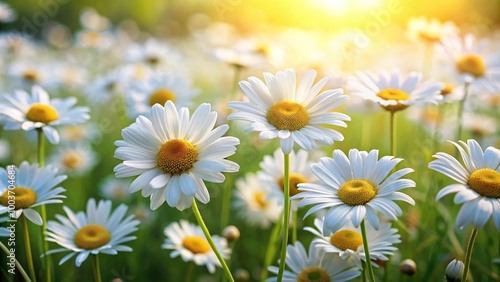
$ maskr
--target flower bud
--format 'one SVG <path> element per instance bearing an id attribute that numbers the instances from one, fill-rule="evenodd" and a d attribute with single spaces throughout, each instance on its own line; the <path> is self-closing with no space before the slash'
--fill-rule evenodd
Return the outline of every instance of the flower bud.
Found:
<path id="1" fill-rule="evenodd" d="M 449 282 L 461 282 L 462 275 L 464 270 L 464 265 L 462 261 L 454 259 L 450 262 L 446 268 L 445 273 L 446 281 Z"/>
<path id="2" fill-rule="evenodd" d="M 241 282 L 245 281 L 249 281 L 250 277 L 250 276 L 249 272 L 245 269 L 237 269 L 234 277 L 236 281 Z"/>
<path id="3" fill-rule="evenodd" d="M 232 242 L 239 239 L 240 237 L 240 233 L 239 229 L 235 226 L 234 225 L 230 225 L 226 227 L 225 227 L 222 233 L 223 237 L 224 237 L 229 241 L 227 242 Z"/>
<path id="4" fill-rule="evenodd" d="M 416 264 L 413 260 L 409 259 L 406 259 L 402 261 L 401 262 L 399 265 L 400 272 L 406 275 L 411 276 L 416 273 L 417 268 Z"/>

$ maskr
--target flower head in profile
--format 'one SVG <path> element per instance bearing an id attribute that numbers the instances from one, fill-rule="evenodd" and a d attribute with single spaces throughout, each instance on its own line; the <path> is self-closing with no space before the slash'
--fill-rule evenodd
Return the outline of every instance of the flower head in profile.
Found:
<path id="1" fill-rule="evenodd" d="M 185 262 L 193 261 L 196 265 L 205 265 L 211 274 L 215 272 L 215 266 L 222 267 L 214 252 L 208 242 L 201 228 L 182 219 L 179 223 L 175 222 L 166 227 L 164 231 L 167 238 L 161 248 L 175 250 L 169 255 L 173 258 L 177 257 L 180 255 Z M 228 246 L 227 241 L 225 238 L 215 235 L 211 235 L 215 245 L 221 254 L 227 260 L 231 254 L 231 250 Z"/>
<path id="2" fill-rule="evenodd" d="M 412 105 L 436 104 L 443 99 L 440 91 L 444 86 L 443 84 L 431 82 L 421 82 L 422 74 L 414 72 L 408 74 L 404 74 L 394 69 L 391 74 L 383 70 L 376 74 L 370 71 L 362 72 L 356 72 L 357 77 L 349 77 L 348 82 L 348 88 L 353 95 L 359 96 L 377 103 L 386 110 L 393 112 L 403 110 Z"/>
<path id="3" fill-rule="evenodd" d="M 220 183 L 226 179 L 222 172 L 236 172 L 240 169 L 237 163 L 224 159 L 235 153 L 239 141 L 236 137 L 223 136 L 229 128 L 227 124 L 214 128 L 217 117 L 217 113 L 211 110 L 210 104 L 201 104 L 194 112 L 190 119 L 188 108 L 183 107 L 178 110 L 172 101 L 168 101 L 164 106 L 157 104 L 153 105 L 147 117 L 140 115 L 134 123 L 121 131 L 123 139 L 115 142 L 116 147 L 115 157 L 124 161 L 114 168 L 115 176 L 119 178 L 134 176 L 138 176 L 131 184 L 128 190 L 132 193 L 142 190 L 142 195 L 151 199 L 150 209 L 157 209 L 164 201 L 170 206 L 182 210 L 190 206 L 194 197 L 203 203 L 208 203 L 211 199 L 203 180 Z"/>
<path id="4" fill-rule="evenodd" d="M 441 39 L 449 35 L 453 35 L 458 33 L 458 29 L 453 22 L 449 21 L 442 23 L 437 18 L 428 19 L 424 17 L 417 17 L 409 20 L 408 25 L 408 34 L 411 39 L 416 40 L 420 40 L 425 42 L 434 43 L 441 41 Z"/>
<path id="5" fill-rule="evenodd" d="M 441 52 L 454 68 L 461 80 L 474 86 L 492 93 L 498 90 L 498 84 L 500 80 L 500 53 L 492 53 L 485 50 L 488 42 L 484 40 L 479 40 L 472 34 L 466 34 L 463 38 L 457 35 L 447 37 L 443 39 Z"/>
<path id="6" fill-rule="evenodd" d="M 334 150 L 332 158 L 325 157 L 321 158 L 319 163 L 311 164 L 312 172 L 321 180 L 318 184 L 312 183 L 299 184 L 299 191 L 303 191 L 292 198 L 301 199 L 298 206 L 314 205 L 306 214 L 306 216 L 322 209 L 327 209 L 323 229 L 323 234 L 335 233 L 350 220 L 356 229 L 365 218 L 376 230 L 381 225 L 377 213 L 378 212 L 392 220 L 397 220 L 397 216 L 402 215 L 402 209 L 393 201 L 400 200 L 415 205 L 414 199 L 398 190 L 410 187 L 415 187 L 415 182 L 408 179 L 399 179 L 414 170 L 407 168 L 403 168 L 391 174 L 391 170 L 403 159 L 385 156 L 378 160 L 378 149 L 368 152 L 351 149 L 347 157 L 341 150 Z"/>
<path id="7" fill-rule="evenodd" d="M 111 210 L 112 206 L 111 201 L 100 200 L 97 204 L 95 200 L 91 198 L 87 203 L 86 212 L 81 211 L 75 214 L 72 210 L 65 206 L 63 208 L 67 215 L 67 217 L 60 215 L 55 216 L 60 221 L 49 221 L 46 232 L 47 236 L 47 241 L 56 243 L 63 248 L 48 251 L 46 255 L 61 252 L 71 252 L 63 257 L 59 263 L 59 266 L 76 255 L 76 266 L 79 267 L 87 258 L 91 254 L 96 255 L 100 253 L 114 255 L 121 251 L 131 252 L 132 248 L 122 244 L 137 238 L 134 236 L 128 236 L 133 232 L 137 230 L 138 220 L 133 219 L 134 215 L 126 216 L 127 210 L 127 206 L 122 204 L 112 212 Z"/>
<path id="8" fill-rule="evenodd" d="M 366 261 L 366 256 L 364 250 L 362 237 L 360 228 L 354 226 L 351 222 L 347 222 L 343 227 L 334 233 L 330 232 L 324 233 L 324 217 L 314 219 L 314 224 L 316 228 L 307 227 L 303 228 L 316 236 L 312 242 L 317 248 L 321 248 L 324 252 L 337 254 L 343 259 L 352 260 L 358 267 L 362 268 L 362 261 Z M 381 223 L 377 231 L 369 224 L 366 225 L 366 230 L 370 256 L 371 260 L 377 260 L 388 261 L 388 255 L 393 255 L 393 251 L 398 249 L 392 245 L 401 242 L 400 237 L 396 229 L 392 228 L 390 223 Z M 377 264 L 372 264 L 376 266 Z"/>
<path id="9" fill-rule="evenodd" d="M 60 194 L 66 190 L 61 187 L 55 187 L 68 177 L 65 175 L 59 175 L 59 169 L 50 165 L 39 168 L 37 164 L 30 165 L 26 162 L 22 162 L 18 168 L 9 169 L 0 168 L 0 215 L 8 212 L 11 217 L 19 218 L 22 214 L 29 220 L 38 225 L 42 225 L 42 219 L 38 211 L 34 208 L 41 205 L 61 203 L 66 196 Z M 14 205 L 14 213 L 12 213 L 11 205 Z M 13 196 L 15 196 L 14 203 L 11 202 Z M 11 175 L 14 175 L 14 182 Z"/>
<path id="10" fill-rule="evenodd" d="M 85 122 L 90 118 L 88 107 L 74 107 L 77 101 L 74 97 L 63 99 L 50 99 L 46 91 L 38 86 L 33 86 L 31 96 L 23 90 L 17 90 L 12 94 L 8 94 L 4 96 L 4 100 L 0 105 L 0 118 L 2 115 L 5 117 L 0 119 L 0 123 L 4 123 L 4 129 L 9 130 L 15 130 L 22 129 L 26 131 L 41 128 L 50 143 L 55 144 L 59 143 L 60 137 L 54 126 L 67 125 L 73 125 Z"/>
<path id="11" fill-rule="evenodd" d="M 304 282 L 327 281 L 337 281 L 335 282 L 349 281 L 359 276 L 360 272 L 356 266 L 348 261 L 341 259 L 338 255 L 325 253 L 320 249 L 311 244 L 307 253 L 301 242 L 297 241 L 294 245 L 287 245 L 286 262 L 290 270 L 285 270 L 284 272 L 282 281 L 287 282 L 294 282 L 299 281 Z M 270 265 L 269 271 L 275 274 L 278 274 L 278 268 Z M 273 282 L 277 281 L 277 277 L 271 277 L 266 280 L 266 282 Z"/>
<path id="12" fill-rule="evenodd" d="M 482 228 L 492 216 L 496 228 L 500 231 L 500 150 L 493 147 L 489 147 L 483 150 L 476 140 L 470 139 L 466 142 L 460 141 L 457 143 L 449 141 L 459 150 L 463 164 L 449 154 L 443 152 L 439 152 L 433 156 L 437 159 L 429 163 L 429 168 L 447 176 L 458 183 L 449 185 L 440 190 L 436 197 L 436 201 L 447 195 L 455 192 L 454 204 L 463 204 L 457 217 L 456 224 L 459 228 L 463 228 L 472 223 L 476 229 Z"/>
<path id="13" fill-rule="evenodd" d="M 246 130 L 251 131 L 260 131 L 260 139 L 270 139 L 279 138 L 282 151 L 286 154 L 292 152 L 294 142 L 307 151 L 316 147 L 315 140 L 331 146 L 335 141 L 342 141 L 344 136 L 337 131 L 322 125 L 348 126 L 344 121 L 349 121 L 350 117 L 341 113 L 331 111 L 346 102 L 348 98 L 341 89 L 329 90 L 319 93 L 329 78 L 325 77 L 313 85 L 317 73 L 313 69 L 306 72 L 300 83 L 296 86 L 296 76 L 293 68 L 278 72 L 274 75 L 270 73 L 264 73 L 265 83 L 256 77 L 251 77 L 246 81 L 240 82 L 240 86 L 248 97 L 248 101 L 233 101 L 228 103 L 228 107 L 236 111 L 227 117 L 231 120 L 242 120 L 252 122 Z"/>
<path id="14" fill-rule="evenodd" d="M 278 204 L 278 199 L 270 197 L 271 192 L 271 188 L 265 184 L 264 180 L 265 176 L 260 174 L 247 173 L 243 179 L 238 179 L 235 184 L 237 189 L 234 190 L 234 200 L 233 205 L 238 216 L 246 221 L 249 225 L 267 228 L 273 223 L 277 222 L 280 217 L 282 206 Z"/>

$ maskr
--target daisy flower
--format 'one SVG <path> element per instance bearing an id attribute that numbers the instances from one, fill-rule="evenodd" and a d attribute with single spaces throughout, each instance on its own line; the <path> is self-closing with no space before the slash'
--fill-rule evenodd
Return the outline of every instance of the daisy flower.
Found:
<path id="1" fill-rule="evenodd" d="M 477 86 L 490 92 L 495 92 L 496 88 L 495 86 L 500 80 L 500 53 L 489 54 L 485 55 L 488 51 L 485 48 L 488 42 L 484 41 L 479 41 L 473 34 L 467 34 L 463 39 L 457 35 L 455 36 L 449 36 L 443 39 L 441 52 L 443 53 L 443 57 L 447 58 L 450 63 L 454 66 L 455 70 L 459 75 L 462 81 Z"/>
<path id="2" fill-rule="evenodd" d="M 8 185 L 12 182 L 9 177 L 8 173 L 4 168 L 0 168 L 0 214 L 9 213 L 10 218 L 19 218 L 22 214 L 32 222 L 38 225 L 42 225 L 42 219 L 35 207 L 47 204 L 51 204 L 62 203 L 65 196 L 60 194 L 66 190 L 61 187 L 55 187 L 68 177 L 65 175 L 58 175 L 59 169 L 50 165 L 39 168 L 37 164 L 30 165 L 26 162 L 22 162 L 19 167 L 14 168 L 15 176 L 14 189 L 8 189 Z M 12 210 L 9 201 L 13 191 L 15 194 L 15 199 L 14 210 Z"/>
<path id="3" fill-rule="evenodd" d="M 149 38 L 144 44 L 132 44 L 126 51 L 126 58 L 129 62 L 136 63 L 143 63 L 154 66 L 163 65 L 173 65 L 181 60 L 181 56 L 171 45 L 166 42 L 163 42 L 153 38 Z"/>
<path id="4" fill-rule="evenodd" d="M 321 158 L 319 163 L 312 164 L 311 168 L 313 172 L 320 180 L 319 184 L 311 183 L 299 184 L 300 193 L 292 198 L 301 200 L 298 207 L 312 204 L 314 205 L 305 216 L 322 209 L 328 209 L 323 228 L 323 234 L 335 233 L 350 220 L 356 229 L 365 218 L 376 230 L 380 225 L 377 211 L 393 220 L 397 220 L 397 216 L 403 214 L 401 209 L 393 200 L 400 200 L 415 205 L 414 200 L 409 196 L 397 191 L 406 188 L 415 187 L 415 182 L 408 179 L 399 179 L 403 176 L 413 171 L 410 167 L 399 170 L 391 174 L 392 169 L 403 159 L 385 156 L 378 160 L 378 149 L 368 152 L 351 149 L 347 157 L 341 150 L 333 150 L 333 159 L 326 157 Z"/>
<path id="5" fill-rule="evenodd" d="M 324 253 L 322 249 L 316 247 L 312 244 L 311 244 L 307 253 L 301 242 L 297 241 L 294 246 L 288 244 L 286 256 L 286 263 L 291 270 L 284 270 L 283 282 L 290 282 L 303 281 L 307 282 L 322 281 L 334 281 L 336 282 L 349 281 L 359 276 L 360 272 L 354 265 L 336 255 Z M 278 274 L 278 267 L 271 266 L 267 269 L 274 274 Z M 271 277 L 266 280 L 266 282 L 273 282 L 277 281 L 277 277 Z"/>
<path id="6" fill-rule="evenodd" d="M 87 173 L 97 164 L 98 156 L 93 150 L 90 145 L 84 142 L 79 143 L 60 147 L 55 154 L 50 157 L 51 163 L 55 165 L 65 172 L 72 175 L 79 176 L 83 175 Z"/>
<path id="7" fill-rule="evenodd" d="M 278 199 L 270 197 L 270 188 L 264 184 L 262 178 L 266 177 L 261 174 L 248 173 L 243 179 L 238 179 L 236 182 L 236 190 L 234 190 L 234 199 L 233 206 L 238 216 L 246 221 L 249 225 L 256 226 L 263 228 L 268 228 L 273 223 L 277 222 L 280 217 L 282 206 L 278 204 Z"/>
<path id="8" fill-rule="evenodd" d="M 458 33 L 458 29 L 453 22 L 449 21 L 442 23 L 437 18 L 428 19 L 424 17 L 419 17 L 411 19 L 408 24 L 408 36 L 413 40 L 421 40 L 425 42 L 434 43 L 441 41 L 441 39 L 449 35 L 453 35 Z"/>
<path id="9" fill-rule="evenodd" d="M 270 197 L 277 199 L 281 205 L 283 205 L 284 177 L 284 169 L 283 165 L 284 161 L 284 154 L 279 148 L 274 152 L 273 156 L 266 155 L 260 165 L 261 171 L 266 177 L 262 178 L 264 185 L 271 188 L 271 193 Z M 289 174 L 290 188 L 289 192 L 291 197 L 299 193 L 298 186 L 299 183 L 308 183 L 317 181 L 317 177 L 312 172 L 310 168 L 309 155 L 307 151 L 299 150 L 296 154 L 293 150 L 290 154 L 290 163 Z"/>
<path id="10" fill-rule="evenodd" d="M 436 104 L 443 99 L 440 91 L 443 87 L 442 83 L 426 82 L 420 82 L 422 77 L 420 73 L 413 72 L 409 74 L 403 74 L 394 69 L 391 74 L 381 70 L 377 75 L 371 71 L 361 72 L 356 72 L 357 77 L 349 77 L 348 82 L 349 91 L 354 95 L 359 96 L 377 103 L 386 110 L 394 112 L 406 109 L 409 105 L 421 105 L 431 103 Z"/>
<path id="11" fill-rule="evenodd" d="M 4 130 L 13 130 L 22 129 L 26 131 L 41 128 L 50 143 L 55 144 L 59 143 L 60 137 L 58 133 L 53 126 L 78 124 L 87 121 L 90 117 L 88 113 L 89 109 L 86 107 L 73 107 L 77 101 L 74 97 L 63 99 L 50 99 L 46 91 L 38 86 L 33 86 L 31 96 L 26 92 L 22 90 L 17 90 L 12 94 L 8 94 L 4 96 L 4 101 L 0 106 L 0 112 L 5 118 L 0 118 L 0 122 L 4 124 Z"/>
<path id="12" fill-rule="evenodd" d="M 175 103 L 177 107 L 189 107 L 191 104 L 191 99 L 198 94 L 198 90 L 193 88 L 191 82 L 187 76 L 176 73 L 156 72 L 151 74 L 144 80 L 139 81 L 134 85 L 132 85 L 127 100 L 129 108 L 129 113 L 132 118 L 146 114 L 154 104 L 164 105 L 169 100 Z"/>
<path id="13" fill-rule="evenodd" d="M 205 103 L 199 106 L 190 118 L 188 109 L 184 107 L 178 110 L 172 101 L 168 101 L 164 106 L 157 104 L 153 106 L 148 114 L 149 118 L 141 115 L 137 118 L 135 123 L 122 130 L 123 140 L 115 142 L 116 147 L 115 157 L 124 161 L 113 169 L 117 178 L 121 178 L 140 175 L 131 184 L 128 191 L 132 193 L 142 189 L 142 195 L 151 199 L 150 209 L 156 209 L 164 202 L 181 210 L 191 206 L 193 196 L 203 203 L 209 203 L 210 196 L 203 180 L 219 183 L 224 181 L 225 177 L 221 172 L 236 172 L 240 169 L 237 163 L 224 159 L 234 153 L 239 142 L 238 138 L 227 136 L 222 137 L 228 130 L 228 125 L 222 125 L 213 129 L 218 114 L 211 110 L 210 104 Z"/>
<path id="14" fill-rule="evenodd" d="M 104 180 L 100 185 L 100 194 L 109 199 L 117 201 L 123 201 L 127 199 L 130 195 L 128 192 L 128 188 L 130 185 L 130 181 L 122 179 L 117 179 L 112 175 L 104 179 Z"/>
<path id="15" fill-rule="evenodd" d="M 228 116 L 228 120 L 242 120 L 251 122 L 248 131 L 260 131 L 260 139 L 270 139 L 279 138 L 283 153 L 287 154 L 291 152 L 295 142 L 306 151 L 316 147 L 315 140 L 328 145 L 333 145 L 334 141 L 342 141 L 344 138 L 342 134 L 332 129 L 322 126 L 326 125 L 347 126 L 344 121 L 349 121 L 350 117 L 341 113 L 331 111 L 348 100 L 348 96 L 343 94 L 343 89 L 328 90 L 318 94 L 330 78 L 326 77 L 313 85 L 316 75 L 316 70 L 308 70 L 297 87 L 296 82 L 296 76 L 293 68 L 277 72 L 275 76 L 270 73 L 264 73 L 265 83 L 255 77 L 251 77 L 246 81 L 240 82 L 240 86 L 248 97 L 249 101 L 233 101 L 228 103 L 228 107 L 236 111 Z"/>
<path id="16" fill-rule="evenodd" d="M 122 244 L 137 238 L 134 236 L 128 236 L 133 232 L 137 230 L 138 220 L 133 219 L 133 215 L 126 216 L 127 210 L 127 206 L 122 204 L 111 213 L 111 201 L 100 200 L 97 204 L 95 200 L 91 198 L 87 203 L 86 212 L 81 211 L 76 214 L 66 206 L 62 207 L 68 216 L 56 215 L 59 222 L 53 221 L 49 221 L 47 227 L 47 241 L 56 243 L 63 248 L 48 251 L 47 255 L 60 252 L 71 252 L 60 260 L 59 266 L 76 255 L 76 266 L 80 267 L 90 254 L 98 255 L 99 253 L 115 255 L 120 251 L 132 252 L 132 248 Z"/>
<path id="17" fill-rule="evenodd" d="M 476 230 L 484 226 L 491 216 L 497 229 L 500 230 L 500 149 L 489 147 L 484 151 L 476 140 L 470 139 L 466 142 L 460 141 L 457 143 L 450 141 L 449 142 L 456 146 L 460 153 L 464 165 L 447 153 L 439 152 L 433 156 L 437 159 L 429 163 L 429 168 L 447 176 L 458 182 L 447 186 L 440 190 L 436 197 L 436 201 L 447 195 L 452 193 L 456 193 L 454 200 L 455 204 L 463 204 L 458 214 L 456 223 L 459 228 L 464 228 L 472 222 Z"/>
<path id="18" fill-rule="evenodd" d="M 214 273 L 216 266 L 221 267 L 220 263 L 210 246 L 201 228 L 182 219 L 179 223 L 175 222 L 166 227 L 164 232 L 167 237 L 161 248 L 175 250 L 171 252 L 170 257 L 174 258 L 179 256 L 186 262 L 192 261 L 197 265 L 205 265 L 210 273 Z M 225 238 L 215 235 L 211 235 L 212 238 L 217 248 L 225 259 L 228 259 L 231 253 L 231 249 L 228 246 L 227 241 Z"/>
<path id="19" fill-rule="evenodd" d="M 366 261 L 361 232 L 360 227 L 354 227 L 352 223 L 348 222 L 340 229 L 334 233 L 328 232 L 324 234 L 324 217 L 314 219 L 314 224 L 316 228 L 307 227 L 303 228 L 317 236 L 312 242 L 317 248 L 321 248 L 324 252 L 337 254 L 343 259 L 352 259 L 360 269 L 362 266 L 362 261 Z M 392 245 L 401 242 L 400 237 L 396 229 L 392 228 L 390 223 L 381 223 L 378 230 L 374 229 L 370 224 L 366 224 L 367 237 L 370 256 L 370 260 L 379 260 L 388 261 L 387 255 L 393 255 L 393 251 L 398 249 Z M 377 264 L 372 264 L 376 266 Z"/>

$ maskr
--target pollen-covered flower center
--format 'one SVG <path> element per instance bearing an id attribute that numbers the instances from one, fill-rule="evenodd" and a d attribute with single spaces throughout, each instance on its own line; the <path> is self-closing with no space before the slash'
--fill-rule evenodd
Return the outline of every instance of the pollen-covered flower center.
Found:
<path id="1" fill-rule="evenodd" d="M 196 161 L 198 154 L 198 150 L 189 142 L 185 140 L 179 139 L 172 139 L 163 144 L 157 154 L 157 163 L 160 168 L 166 173 L 176 174 L 180 174 L 190 169 Z"/>
<path id="2" fill-rule="evenodd" d="M 442 37 L 440 32 L 432 30 L 421 30 L 419 33 L 420 38 L 426 41 L 433 42 L 437 42 L 441 40 L 441 36 Z"/>
<path id="3" fill-rule="evenodd" d="M 63 156 L 61 162 L 63 166 L 69 169 L 76 169 L 82 167 L 83 165 L 84 160 L 81 154 L 76 151 L 67 151 Z"/>
<path id="4" fill-rule="evenodd" d="M 171 91 L 167 89 L 161 88 L 163 89 L 158 89 L 153 92 L 150 96 L 149 101 L 149 105 L 152 106 L 157 103 L 163 106 L 167 101 L 170 101 L 175 102 L 175 98 L 176 98 L 175 94 Z"/>
<path id="5" fill-rule="evenodd" d="M 58 113 L 56 109 L 50 105 L 38 103 L 34 103 L 29 109 L 26 115 L 27 119 L 36 122 L 49 123 L 58 119 Z"/>
<path id="6" fill-rule="evenodd" d="M 187 236 L 183 239 L 182 243 L 183 247 L 189 250 L 190 251 L 194 254 L 203 254 L 208 253 L 211 249 L 211 248 L 208 242 L 203 238 L 199 236 Z"/>
<path id="7" fill-rule="evenodd" d="M 289 193 L 290 196 L 293 196 L 301 192 L 301 191 L 298 190 L 298 184 L 303 183 L 307 183 L 308 181 L 305 177 L 300 174 L 291 173 L 289 177 L 290 178 Z M 284 179 L 283 177 L 279 180 L 279 184 L 282 191 L 284 191 Z"/>
<path id="8" fill-rule="evenodd" d="M 394 100 L 398 101 L 396 105 L 393 105 L 381 106 L 385 109 L 389 111 L 397 111 L 402 110 L 407 108 L 409 106 L 400 103 L 399 101 L 403 100 L 407 100 L 411 97 L 410 96 L 409 94 L 399 89 L 391 88 L 386 88 L 388 89 L 383 89 L 378 92 L 377 96 L 385 100 Z"/>
<path id="9" fill-rule="evenodd" d="M 486 197 L 493 198 L 500 198 L 500 174 L 498 171 L 488 168 L 484 168 L 472 172 L 467 182 L 468 186 L 473 190 L 479 194 Z"/>
<path id="10" fill-rule="evenodd" d="M 346 182 L 342 185 L 338 191 L 338 197 L 346 204 L 351 206 L 362 205 L 366 204 L 376 196 L 378 190 L 374 184 L 368 180 L 354 179 Z"/>
<path id="11" fill-rule="evenodd" d="M 16 210 L 28 208 L 32 206 L 37 200 L 37 196 L 35 192 L 31 189 L 23 187 L 16 187 L 12 189 L 7 189 L 0 197 L 0 204 L 4 206 L 8 206 L 13 205 Z"/>
<path id="12" fill-rule="evenodd" d="M 440 90 L 440 94 L 444 96 L 445 96 L 452 93 L 454 89 L 454 85 L 453 85 L 449 83 L 444 83 L 444 87 Z"/>
<path id="13" fill-rule="evenodd" d="M 330 236 L 330 243 L 336 247 L 344 251 L 348 249 L 355 251 L 357 250 L 357 248 L 363 244 L 362 237 L 359 233 L 353 230 L 340 230 Z"/>
<path id="14" fill-rule="evenodd" d="M 273 105 L 268 111 L 266 117 L 270 124 L 274 125 L 277 129 L 282 130 L 297 130 L 302 128 L 307 125 L 309 120 L 309 116 L 305 108 L 301 105 L 295 102 L 289 101 L 282 101 Z"/>
<path id="15" fill-rule="evenodd" d="M 456 67 L 460 73 L 467 73 L 472 75 L 476 77 L 481 77 L 485 74 L 486 70 L 486 66 L 484 61 L 481 56 L 473 54 L 468 54 L 463 56 L 456 61 Z"/>
<path id="16" fill-rule="evenodd" d="M 83 227 L 77 231 L 74 237 L 74 243 L 80 248 L 88 250 L 95 249 L 105 245 L 111 240 L 111 236 L 108 230 L 104 227 L 100 225 L 96 224 L 90 224 Z"/>
<path id="17" fill-rule="evenodd" d="M 266 193 L 259 191 L 255 193 L 254 196 L 255 201 L 260 208 L 265 208 L 269 205 L 268 204 L 266 200 Z"/>
<path id="18" fill-rule="evenodd" d="M 319 267 L 312 266 L 304 269 L 300 272 L 297 278 L 297 282 L 329 282 L 331 281 L 329 276 L 327 272 L 323 269 Z"/>
<path id="19" fill-rule="evenodd" d="M 32 70 L 27 70 L 22 74 L 22 78 L 27 81 L 33 83 L 34 83 L 40 80 L 39 74 L 36 71 Z"/>

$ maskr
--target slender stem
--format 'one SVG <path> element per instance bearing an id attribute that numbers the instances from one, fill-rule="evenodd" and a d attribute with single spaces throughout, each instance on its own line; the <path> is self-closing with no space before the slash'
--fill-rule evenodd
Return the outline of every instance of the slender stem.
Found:
<path id="1" fill-rule="evenodd" d="M 195 265 L 193 261 L 190 262 L 188 267 L 189 267 L 187 272 L 185 281 L 188 282 L 190 282 L 192 278 L 193 270 L 194 272 L 194 267 Z"/>
<path id="2" fill-rule="evenodd" d="M 266 251 L 264 262 L 263 270 L 262 272 L 260 281 L 263 282 L 266 280 L 268 273 L 267 269 L 270 264 L 275 256 L 276 248 L 279 242 L 279 236 L 281 229 L 282 225 L 282 221 L 278 220 L 274 226 L 272 230 L 271 234 Z M 281 214 L 279 218 L 283 217 Z"/>
<path id="3" fill-rule="evenodd" d="M 366 271 L 365 271 L 367 267 L 366 264 L 366 262 L 364 261 L 362 261 L 362 267 L 363 271 L 361 272 L 361 276 L 362 282 L 366 282 Z"/>
<path id="4" fill-rule="evenodd" d="M 365 220 L 364 219 L 361 223 L 361 230 L 362 234 L 363 244 L 366 260 L 366 264 L 370 281 L 373 282 L 375 282 L 374 271 L 373 273 L 373 268 L 370 257 L 368 242 L 366 232 L 365 224 Z"/>
<path id="5" fill-rule="evenodd" d="M 98 254 L 94 255 L 92 255 L 92 262 L 93 266 L 94 276 L 96 282 L 102 282 L 100 270 L 99 259 Z"/>
<path id="6" fill-rule="evenodd" d="M 473 229 L 469 238 L 469 239 L 466 250 L 465 260 L 464 271 L 462 277 L 462 282 L 466 282 L 467 281 L 470 264 L 472 255 L 473 247 L 476 238 L 479 230 L 477 229 Z"/>
<path id="7" fill-rule="evenodd" d="M 297 240 L 297 210 L 293 211 L 292 212 L 292 245 L 293 243 L 294 245 Z"/>
<path id="8" fill-rule="evenodd" d="M 281 282 L 283 278 L 286 256 L 286 252 L 288 241 L 288 235 L 289 229 L 288 231 L 290 212 L 290 197 L 289 192 L 290 188 L 289 177 L 289 154 L 284 154 L 284 201 L 283 224 L 283 232 L 282 247 L 279 265 L 279 269 L 278 273 L 277 282 Z"/>
<path id="9" fill-rule="evenodd" d="M 458 125 L 457 136 L 455 140 L 456 141 L 461 140 L 462 130 L 462 120 L 463 110 L 466 99 L 468 95 L 470 83 L 466 82 L 465 81 L 464 88 L 464 95 L 462 99 L 461 99 L 459 103 L 458 114 Z"/>
<path id="10" fill-rule="evenodd" d="M 13 259 L 15 260 L 15 264 L 17 268 L 25 280 L 25 281 L 30 282 L 31 282 L 31 280 L 20 263 L 19 263 L 17 259 Z M 7 255 L 8 256 L 12 255 L 11 254 L 7 247 L 0 241 L 0 247 Z"/>
<path id="11" fill-rule="evenodd" d="M 206 226 L 200 213 L 196 203 L 196 199 L 194 198 L 193 197 L 192 208 L 193 212 L 199 224 L 202 229 L 205 236 L 208 241 L 208 242 L 218 259 L 221 264 L 226 276 L 229 280 L 229 281 L 234 282 L 234 279 L 225 261 L 212 239 L 207 227 Z"/>
<path id="12" fill-rule="evenodd" d="M 395 111 L 391 111 L 390 114 L 390 154 L 395 157 L 396 155 L 396 119 L 395 115 L 396 113 Z"/>
<path id="13" fill-rule="evenodd" d="M 49 251 L 48 241 L 47 243 L 46 239 L 46 235 L 45 235 L 47 220 L 47 215 L 46 208 L 45 204 L 40 206 L 40 211 L 42 219 L 42 223 L 41 228 L 43 252 L 45 254 Z M 38 166 L 43 168 L 44 164 L 44 140 L 45 140 L 42 129 L 38 127 L 37 132 L 38 152 Z M 51 282 L 52 259 L 51 256 L 45 255 L 44 257 L 45 262 L 46 280 L 47 282 Z"/>
<path id="14" fill-rule="evenodd" d="M 26 217 L 23 215 L 21 218 L 21 222 L 23 226 L 25 246 L 26 256 L 28 263 L 28 267 L 29 271 L 32 281 L 36 281 L 36 276 L 33 261 L 31 247 L 29 235 L 28 225 Z"/>

